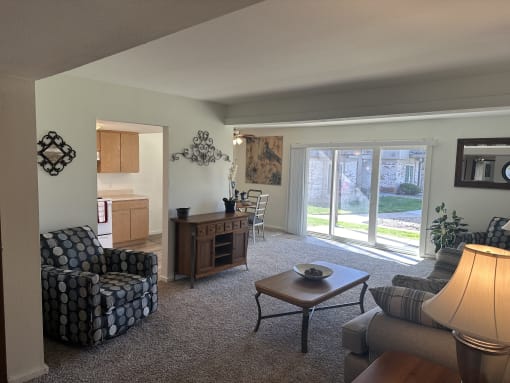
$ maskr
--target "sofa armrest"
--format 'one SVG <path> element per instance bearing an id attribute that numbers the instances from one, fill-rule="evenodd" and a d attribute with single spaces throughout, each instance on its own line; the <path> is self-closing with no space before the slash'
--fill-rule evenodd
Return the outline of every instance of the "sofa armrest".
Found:
<path id="1" fill-rule="evenodd" d="M 156 254 L 148 252 L 128 250 L 124 249 L 111 249 L 105 248 L 104 250 L 106 261 L 108 271 L 119 272 L 124 272 L 132 274 L 136 274 L 147 278 L 151 286 L 155 286 L 157 284 L 158 272 L 158 266 Z"/>
<path id="2" fill-rule="evenodd" d="M 462 250 L 457 249 L 453 248 L 441 248 L 436 254 L 436 260 L 432 273 L 426 278 L 433 279 L 450 279 L 456 268 L 460 260 L 462 254 Z"/>
<path id="3" fill-rule="evenodd" d="M 380 307 L 376 307 L 364 313 L 345 323 L 342 327 L 342 344 L 344 348 L 349 350 L 355 354 L 364 354 L 368 352 L 368 349 L 366 341 L 366 335 L 368 326 L 374 315 L 381 311 Z"/>
<path id="4" fill-rule="evenodd" d="M 457 369 L 456 348 L 454 339 L 449 330 L 433 328 L 388 316 L 382 312 L 378 312 L 372 319 L 367 330 L 367 344 L 369 348 L 369 358 L 371 363 L 386 351 L 400 351 L 415 355 L 424 358 L 453 369 Z"/>
<path id="5" fill-rule="evenodd" d="M 48 265 L 41 265 L 41 278 L 43 305 L 44 330 L 50 335 L 55 336 L 64 340 L 87 345 L 99 343 L 102 338 L 102 316 L 99 275 L 94 273 L 61 269 Z"/>

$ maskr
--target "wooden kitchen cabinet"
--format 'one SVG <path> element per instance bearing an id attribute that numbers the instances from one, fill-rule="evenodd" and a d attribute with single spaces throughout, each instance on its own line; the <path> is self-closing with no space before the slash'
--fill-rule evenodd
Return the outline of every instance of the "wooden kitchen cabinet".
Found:
<path id="1" fill-rule="evenodd" d="M 120 173 L 135 173 L 139 172 L 139 137 L 138 133 L 126 132 L 121 132 L 120 138 L 121 140 L 120 165 Z"/>
<path id="2" fill-rule="evenodd" d="M 199 215 L 193 215 L 186 218 L 172 218 L 176 226 L 176 249 L 175 272 L 179 274 L 190 276 L 192 286 L 195 279 L 207 276 L 240 265 L 247 265 L 248 225 L 248 213 L 231 213 L 219 212 Z"/>
<path id="3" fill-rule="evenodd" d="M 149 230 L 149 203 L 148 199 L 137 199 L 133 200 L 112 201 L 112 226 L 113 242 L 114 246 L 118 246 L 119 244 L 132 243 L 145 240 L 148 236 Z"/>
<path id="4" fill-rule="evenodd" d="M 99 155 L 99 159 L 97 162 L 97 173 L 134 173 L 139 172 L 139 135 L 135 132 L 128 132 L 99 130 L 101 131 L 96 131 L 96 144 Z"/>

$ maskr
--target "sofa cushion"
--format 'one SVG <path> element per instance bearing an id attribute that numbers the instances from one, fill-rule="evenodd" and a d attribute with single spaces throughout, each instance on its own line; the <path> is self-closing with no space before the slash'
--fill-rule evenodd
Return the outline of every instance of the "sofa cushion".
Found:
<path id="1" fill-rule="evenodd" d="M 398 274 L 393 277 L 392 282 L 392 286 L 398 286 L 418 290 L 429 292 L 435 294 L 441 290 L 448 282 L 448 279 L 429 279 Z"/>
<path id="2" fill-rule="evenodd" d="M 119 307 L 143 296 L 147 294 L 149 290 L 149 285 L 147 278 L 137 275 L 119 272 L 109 272 L 100 276 L 100 286 L 101 302 L 105 311 L 109 310 L 113 307 Z"/>
<path id="3" fill-rule="evenodd" d="M 370 291 L 375 301 L 382 310 L 388 315 L 423 325 L 437 328 L 442 327 L 425 313 L 422 309 L 422 303 L 435 295 L 424 291 L 394 286 L 371 288 Z"/>
<path id="4" fill-rule="evenodd" d="M 99 274 L 104 274 L 106 271 L 106 262 L 103 249 L 93 230 L 88 226 L 75 227 L 40 234 L 41 262 L 48 265 L 63 269 L 73 270 L 77 270 Z"/>

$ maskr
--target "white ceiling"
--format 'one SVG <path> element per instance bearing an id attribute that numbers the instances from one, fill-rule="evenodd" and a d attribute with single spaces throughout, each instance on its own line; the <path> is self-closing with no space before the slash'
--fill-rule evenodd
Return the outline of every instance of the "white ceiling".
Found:
<path id="1" fill-rule="evenodd" d="M 70 71 L 72 75 L 205 100 L 210 100 L 230 104 L 276 95 L 280 96 L 299 91 L 312 91 L 337 90 L 443 77 L 471 73 L 476 74 L 491 71 L 508 71 L 510 60 L 510 0 L 383 0 L 266 0 L 250 6 Z"/>
<path id="2" fill-rule="evenodd" d="M 0 74 L 31 79 L 38 79 L 62 72 L 169 34 L 239 9 L 262 0 L 85 0 L 80 1 L 50 0 L 0 0 Z"/>

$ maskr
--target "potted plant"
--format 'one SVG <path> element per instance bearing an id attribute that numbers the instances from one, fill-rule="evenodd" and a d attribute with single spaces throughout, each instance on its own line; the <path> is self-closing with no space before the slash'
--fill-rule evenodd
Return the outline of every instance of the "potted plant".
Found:
<path id="1" fill-rule="evenodd" d="M 452 211 L 451 219 L 449 219 L 444 201 L 434 209 L 440 215 L 433 220 L 431 225 L 426 229 L 431 231 L 431 241 L 435 244 L 435 253 L 442 248 L 449 247 L 455 247 L 456 239 L 459 233 L 466 232 L 466 228 L 467 224 L 460 222 L 464 219 L 458 216 L 455 210 Z"/>
<path id="2" fill-rule="evenodd" d="M 235 212 L 235 208 L 236 200 L 235 195 L 236 185 L 235 178 L 237 171 L 237 164 L 235 160 L 234 160 L 229 170 L 228 180 L 229 190 L 229 198 L 222 198 L 225 205 L 225 210 L 227 213 L 231 213 Z"/>

